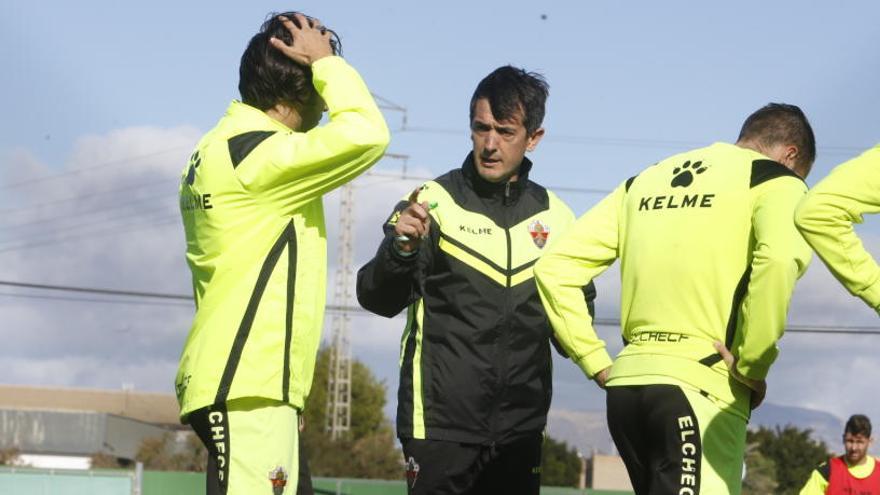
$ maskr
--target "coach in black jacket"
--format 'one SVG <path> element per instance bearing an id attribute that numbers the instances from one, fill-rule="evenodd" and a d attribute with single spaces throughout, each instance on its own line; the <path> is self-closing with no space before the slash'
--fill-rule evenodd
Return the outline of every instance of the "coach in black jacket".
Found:
<path id="1" fill-rule="evenodd" d="M 408 307 L 408 319 L 402 340 L 397 425 L 406 460 L 409 494 L 538 494 L 540 485 L 540 459 L 542 436 L 552 392 L 550 344 L 551 329 L 536 290 L 531 268 L 541 254 L 575 219 L 569 208 L 550 191 L 528 180 L 531 163 L 524 155 L 538 144 L 545 131 L 541 127 L 548 87 L 542 76 L 505 65 L 479 83 L 470 103 L 472 149 L 461 167 L 427 183 L 398 204 L 384 226 L 385 236 L 375 257 L 358 273 L 357 292 L 362 307 L 389 318 Z M 578 364 L 594 350 L 583 345 L 577 336 L 563 331 L 554 336 L 565 352 Z M 590 302 L 595 294 L 591 286 L 585 291 Z M 592 378 L 597 370 L 583 370 Z"/>

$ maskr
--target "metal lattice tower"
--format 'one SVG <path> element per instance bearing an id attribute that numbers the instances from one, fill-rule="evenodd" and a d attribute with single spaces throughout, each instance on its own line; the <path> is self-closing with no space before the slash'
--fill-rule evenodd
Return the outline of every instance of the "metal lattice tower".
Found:
<path id="1" fill-rule="evenodd" d="M 350 430 L 351 408 L 351 352 L 349 338 L 349 326 L 350 316 L 344 311 L 335 314 L 333 318 L 329 365 L 326 422 L 326 428 L 333 440 L 337 440 Z M 347 306 L 351 300 L 353 252 L 352 248 L 353 234 L 353 185 L 349 183 L 340 188 L 340 212 L 339 255 L 335 280 L 334 303 L 340 306 Z"/>

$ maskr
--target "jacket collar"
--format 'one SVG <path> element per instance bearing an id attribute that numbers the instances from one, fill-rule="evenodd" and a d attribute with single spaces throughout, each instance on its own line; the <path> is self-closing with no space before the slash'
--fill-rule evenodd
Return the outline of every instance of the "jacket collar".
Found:
<path id="1" fill-rule="evenodd" d="M 225 116 L 226 119 L 238 123 L 242 123 L 246 126 L 256 129 L 260 129 L 273 130 L 283 132 L 291 132 L 293 131 L 282 123 L 272 118 L 260 109 L 256 108 L 237 100 L 233 100 L 227 109 Z"/>
<path id="2" fill-rule="evenodd" d="M 523 157 L 518 173 L 518 177 L 516 181 L 510 181 L 499 183 L 495 183 L 487 181 L 478 175 L 473 159 L 473 152 L 470 152 L 465 159 L 462 168 L 462 173 L 475 192 L 482 198 L 502 199 L 505 204 L 516 202 L 524 191 L 528 182 L 528 176 L 533 164 L 527 157 Z"/>

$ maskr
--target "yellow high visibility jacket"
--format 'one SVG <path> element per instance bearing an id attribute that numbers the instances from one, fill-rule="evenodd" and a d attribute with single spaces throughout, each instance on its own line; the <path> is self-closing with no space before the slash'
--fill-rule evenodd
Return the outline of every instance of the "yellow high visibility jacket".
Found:
<path id="1" fill-rule="evenodd" d="M 301 409 L 309 392 L 322 327 L 326 280 L 326 240 L 322 195 L 352 180 L 381 158 L 390 138 L 387 126 L 369 91 L 357 72 L 338 56 L 323 58 L 312 65 L 313 83 L 329 109 L 329 123 L 304 132 L 293 131 L 260 110 L 235 101 L 215 128 L 202 137 L 180 179 L 180 204 L 187 244 L 187 260 L 192 272 L 196 314 L 181 357 L 175 384 L 182 418 L 196 409 L 242 397 L 260 397 L 282 401 Z"/>
<path id="2" fill-rule="evenodd" d="M 776 342 L 783 333 L 789 300 L 797 278 L 806 271 L 811 253 L 792 223 L 794 209 L 808 188 L 790 169 L 756 152 L 723 142 L 668 158 L 628 180 L 579 219 L 536 264 L 535 277 L 550 320 L 557 332 L 574 334 L 588 352 L 577 356 L 580 366 L 592 376 L 613 363 L 597 335 L 578 289 L 611 266 L 616 258 L 621 258 L 621 322 L 625 347 L 612 365 L 608 386 L 684 382 L 728 404 L 743 417 L 749 416 L 749 389 L 730 378 L 726 366 L 712 344 L 721 340 L 738 358 L 737 370 L 750 379 L 764 379 L 778 352 Z"/>
<path id="3" fill-rule="evenodd" d="M 840 282 L 854 295 L 858 297 L 880 313 L 880 267 L 867 251 L 853 229 L 853 223 L 861 223 L 863 213 L 880 213 L 880 144 L 860 156 L 837 167 L 811 190 L 799 205 L 796 215 L 796 224 L 801 233 Z"/>

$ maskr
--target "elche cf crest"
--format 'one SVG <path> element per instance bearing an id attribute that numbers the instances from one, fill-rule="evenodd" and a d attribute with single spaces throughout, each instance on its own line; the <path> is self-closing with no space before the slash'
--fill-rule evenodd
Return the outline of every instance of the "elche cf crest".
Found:
<path id="1" fill-rule="evenodd" d="M 273 470 L 269 472 L 269 480 L 271 484 L 273 492 L 273 495 L 282 495 L 283 491 L 287 484 L 288 476 L 287 472 L 282 467 L 278 466 Z"/>
<path id="2" fill-rule="evenodd" d="M 407 461 L 405 466 L 406 472 L 406 476 L 410 489 L 414 488 L 414 486 L 417 480 L 420 468 L 419 464 L 415 461 L 414 457 L 410 456 Z"/>
<path id="3" fill-rule="evenodd" d="M 546 244 L 550 231 L 549 226 L 543 223 L 539 220 L 536 220 L 529 225 L 528 229 L 533 241 L 537 247 L 542 249 Z"/>

